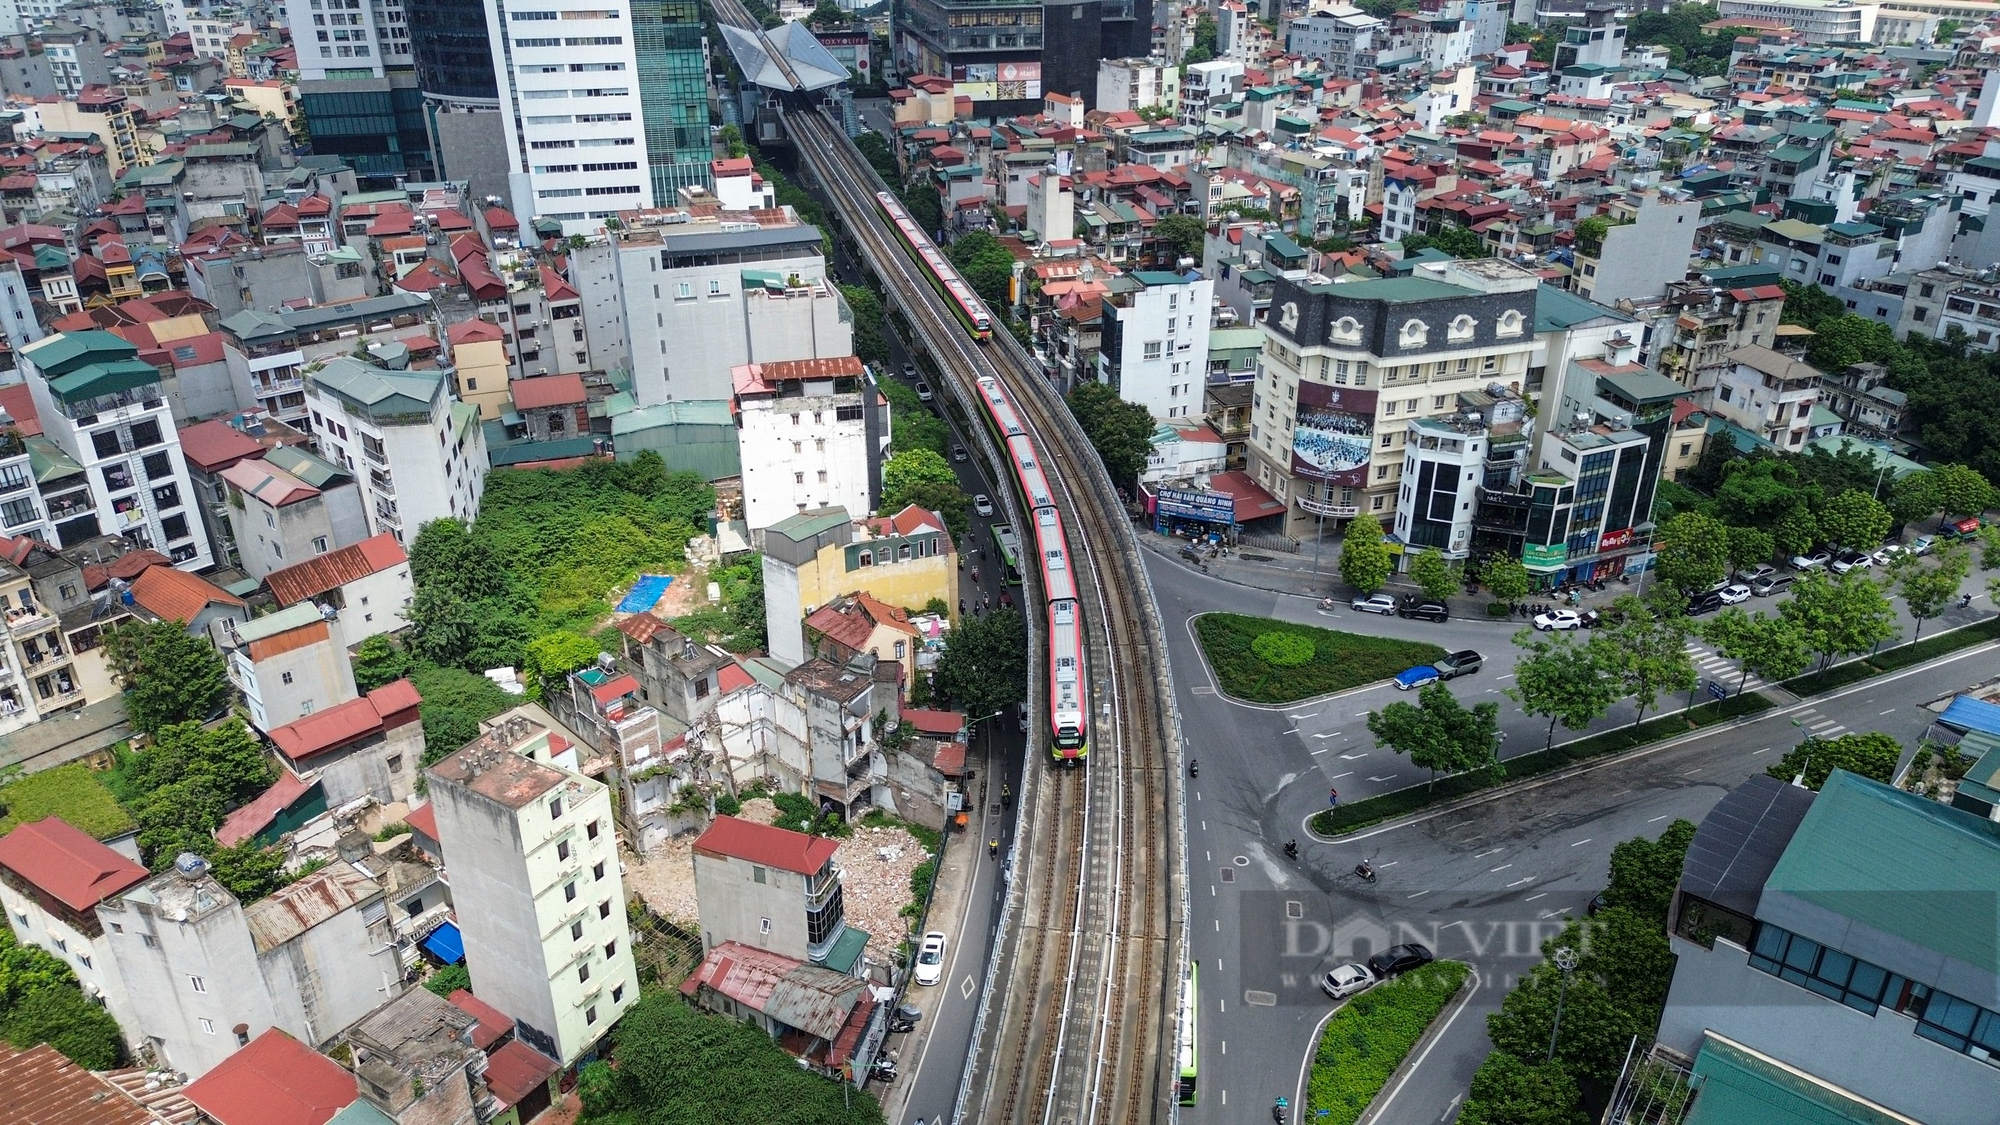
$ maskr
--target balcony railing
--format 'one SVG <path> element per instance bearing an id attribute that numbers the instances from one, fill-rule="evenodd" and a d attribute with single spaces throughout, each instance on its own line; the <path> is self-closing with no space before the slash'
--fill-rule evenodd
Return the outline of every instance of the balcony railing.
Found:
<path id="1" fill-rule="evenodd" d="M 1294 498 L 1300 509 L 1312 515 L 1330 518 L 1356 518 L 1360 513 L 1360 507 L 1355 504 L 1340 504 L 1310 499 L 1303 496 Z"/>
<path id="2" fill-rule="evenodd" d="M 8 629 L 15 634 L 29 634 L 39 630 L 53 627 L 56 617 L 37 607 L 24 607 L 8 611 L 6 617 Z"/>

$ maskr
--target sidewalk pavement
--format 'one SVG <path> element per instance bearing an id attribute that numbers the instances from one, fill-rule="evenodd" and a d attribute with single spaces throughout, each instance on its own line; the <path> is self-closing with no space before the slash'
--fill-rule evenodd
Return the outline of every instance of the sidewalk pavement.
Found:
<path id="1" fill-rule="evenodd" d="M 1343 606 L 1359 593 L 1340 579 L 1338 542 L 1324 543 L 1316 562 L 1311 544 L 1304 544 L 1297 554 L 1251 547 L 1233 549 L 1226 559 L 1206 553 L 1199 565 L 1180 555 L 1187 542 L 1140 527 L 1136 531 L 1142 547 L 1183 567 L 1200 570 L 1209 576 L 1243 586 L 1308 598 L 1332 597 Z M 1576 606 L 1553 594 L 1530 595 L 1530 599 L 1577 609 L 1606 608 L 1621 595 L 1639 591 L 1636 578 L 1632 583 L 1610 582 L 1603 591 L 1581 590 Z M 1492 621 L 1519 629 L 1526 622 L 1520 617 L 1490 618 L 1486 608 L 1493 599 L 1483 594 L 1456 594 L 1445 600 L 1453 618 L 1474 621 Z M 1382 592 L 1397 596 L 1421 594 L 1420 588 L 1404 574 L 1393 574 Z"/>

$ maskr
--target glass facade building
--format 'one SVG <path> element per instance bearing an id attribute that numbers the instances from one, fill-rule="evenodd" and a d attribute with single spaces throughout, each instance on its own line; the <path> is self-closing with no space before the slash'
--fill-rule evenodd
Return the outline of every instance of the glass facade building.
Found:
<path id="1" fill-rule="evenodd" d="M 494 102 L 499 98 L 483 0 L 406 0 L 415 68 L 420 88 L 428 96 L 455 100 Z"/>
<path id="2" fill-rule="evenodd" d="M 643 121 L 653 198 L 657 206 L 671 206 L 680 187 L 710 184 L 711 146 L 706 88 L 706 58 L 703 48 L 704 28 L 699 0 L 637 0 L 631 11 Z"/>

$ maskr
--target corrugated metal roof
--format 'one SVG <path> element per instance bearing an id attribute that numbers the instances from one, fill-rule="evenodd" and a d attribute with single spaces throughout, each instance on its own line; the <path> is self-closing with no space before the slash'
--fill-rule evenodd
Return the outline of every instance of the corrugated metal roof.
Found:
<path id="1" fill-rule="evenodd" d="M 381 888 L 377 882 L 346 862 L 337 861 L 327 867 L 300 880 L 245 908 L 244 914 L 258 952 L 263 953 L 289 942 L 313 927 L 363 903 L 382 896 Z"/>

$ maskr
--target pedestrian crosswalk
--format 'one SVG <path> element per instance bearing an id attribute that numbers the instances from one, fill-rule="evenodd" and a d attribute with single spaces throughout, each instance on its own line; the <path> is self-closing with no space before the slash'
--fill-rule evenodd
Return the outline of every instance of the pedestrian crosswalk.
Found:
<path id="1" fill-rule="evenodd" d="M 1694 662 L 1699 675 L 1704 682 L 1718 684 L 1732 696 L 1740 691 L 1752 691 L 1768 685 L 1767 681 L 1754 674 L 1744 678 L 1741 668 L 1737 663 L 1691 640 L 1684 645 L 1686 650 Z"/>
<path id="2" fill-rule="evenodd" d="M 1815 708 L 1807 707 L 1792 714 L 1794 723 L 1810 737 L 1824 739 L 1833 739 L 1847 732 L 1847 728 L 1836 721 L 1819 714 Z"/>

